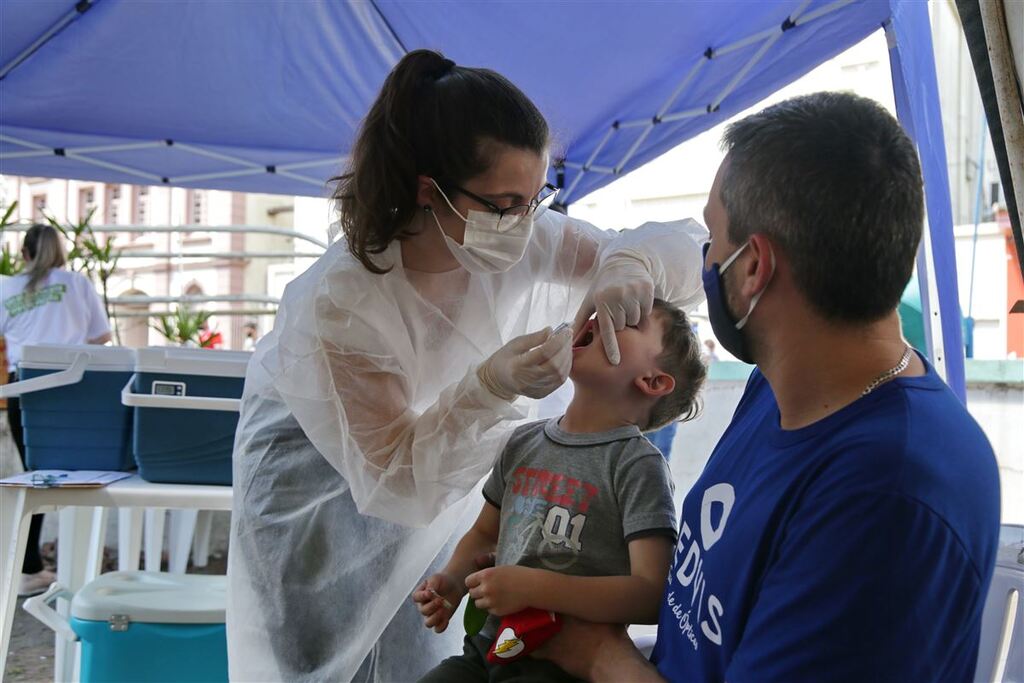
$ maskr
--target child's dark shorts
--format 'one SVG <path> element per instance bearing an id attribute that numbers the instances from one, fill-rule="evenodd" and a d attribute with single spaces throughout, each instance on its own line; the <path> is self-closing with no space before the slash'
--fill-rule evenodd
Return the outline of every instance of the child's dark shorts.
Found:
<path id="1" fill-rule="evenodd" d="M 525 683 L 530 682 L 551 683 L 583 683 L 571 676 L 551 662 L 528 657 L 506 664 L 498 665 L 487 663 L 487 654 L 494 639 L 478 635 L 464 638 L 464 654 L 447 658 L 420 679 L 420 683 Z"/>

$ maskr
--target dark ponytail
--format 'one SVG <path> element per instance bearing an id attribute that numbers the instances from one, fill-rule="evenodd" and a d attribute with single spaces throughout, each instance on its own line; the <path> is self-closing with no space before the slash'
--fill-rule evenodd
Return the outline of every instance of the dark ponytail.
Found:
<path id="1" fill-rule="evenodd" d="M 486 171 L 491 162 L 489 144 L 495 142 L 543 154 L 548 144 L 548 126 L 543 116 L 529 98 L 503 76 L 487 69 L 458 66 L 436 51 L 418 50 L 406 54 L 390 73 L 364 121 L 352 149 L 350 164 L 345 174 L 335 179 L 337 186 L 333 196 L 350 250 L 371 273 L 387 272 L 372 261 L 372 255 L 383 253 L 394 240 L 409 236 L 408 230 L 416 213 L 417 175 L 431 176 L 446 190 Z"/>

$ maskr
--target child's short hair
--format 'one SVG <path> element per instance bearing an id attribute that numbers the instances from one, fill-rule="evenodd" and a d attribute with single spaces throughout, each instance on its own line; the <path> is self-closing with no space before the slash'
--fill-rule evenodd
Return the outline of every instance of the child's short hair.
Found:
<path id="1" fill-rule="evenodd" d="M 687 421 L 697 417 L 700 409 L 698 395 L 707 376 L 707 369 L 701 358 L 700 344 L 688 318 L 683 311 L 660 299 L 654 299 L 654 311 L 659 313 L 664 330 L 662 338 L 663 352 L 658 358 L 659 367 L 675 379 L 675 388 L 671 393 L 660 398 L 653 407 L 646 425 L 642 427 L 642 431 L 652 431 L 676 420 Z"/>

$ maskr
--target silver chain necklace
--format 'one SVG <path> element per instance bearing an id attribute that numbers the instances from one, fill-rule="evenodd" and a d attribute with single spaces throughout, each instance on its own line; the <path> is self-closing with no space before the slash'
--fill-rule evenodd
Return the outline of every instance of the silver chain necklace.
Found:
<path id="1" fill-rule="evenodd" d="M 892 368 L 884 372 L 874 379 L 862 392 L 862 396 L 866 396 L 883 383 L 893 378 L 905 370 L 910 363 L 912 351 L 908 344 L 898 364 Z"/>

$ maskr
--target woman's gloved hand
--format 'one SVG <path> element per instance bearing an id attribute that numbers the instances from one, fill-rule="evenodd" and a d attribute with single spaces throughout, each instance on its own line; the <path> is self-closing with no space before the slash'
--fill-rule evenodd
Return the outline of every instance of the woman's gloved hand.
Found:
<path id="1" fill-rule="evenodd" d="M 568 327 L 554 335 L 550 328 L 512 339 L 478 367 L 478 377 L 485 388 L 498 397 L 511 402 L 518 394 L 536 399 L 546 397 L 567 380 L 572 363 L 572 329 Z"/>
<path id="2" fill-rule="evenodd" d="M 601 263 L 592 286 L 576 316 L 573 327 L 577 334 L 586 322 L 596 313 L 598 318 L 601 337 L 607 358 L 612 365 L 618 365 L 621 359 L 615 332 L 627 326 L 636 326 L 645 318 L 650 315 L 653 308 L 655 285 L 646 261 L 641 254 L 630 251 L 622 251 L 610 255 Z"/>

